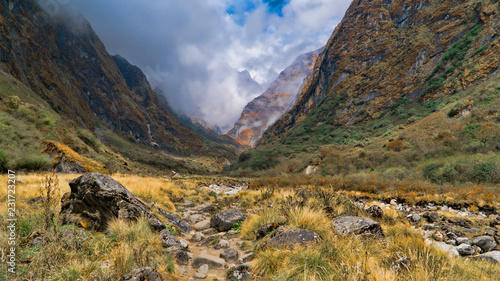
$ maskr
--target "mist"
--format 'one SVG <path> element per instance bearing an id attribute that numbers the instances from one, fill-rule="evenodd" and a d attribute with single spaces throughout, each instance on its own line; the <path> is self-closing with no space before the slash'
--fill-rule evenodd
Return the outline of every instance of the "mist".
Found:
<path id="1" fill-rule="evenodd" d="M 166 97 L 171 107 L 178 113 L 200 117 L 210 124 L 219 126 L 225 132 L 233 126 L 247 103 L 262 93 L 284 68 L 291 64 L 297 56 L 317 49 L 325 44 L 350 4 L 350 0 L 291 0 L 287 1 L 253 0 L 190 0 L 186 1 L 166 0 L 141 1 L 137 0 L 64 0 L 70 8 L 84 14 L 111 54 L 119 54 L 144 71 L 153 88 L 159 89 Z M 240 78 L 245 69 L 256 83 Z"/>

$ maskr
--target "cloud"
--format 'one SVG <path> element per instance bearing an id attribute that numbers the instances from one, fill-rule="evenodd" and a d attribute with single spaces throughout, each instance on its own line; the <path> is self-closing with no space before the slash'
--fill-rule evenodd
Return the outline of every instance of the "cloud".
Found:
<path id="1" fill-rule="evenodd" d="M 252 78 L 265 87 L 271 83 L 283 69 L 291 63 L 300 54 L 317 49 L 326 43 L 335 26 L 341 19 L 351 0 L 332 1 L 328 0 L 205 0 L 170 1 L 153 0 L 149 1 L 133 0 L 72 0 L 70 5 L 87 17 L 111 54 L 119 54 L 140 67 L 146 74 L 152 85 L 160 88 L 173 108 L 177 111 L 190 115 L 200 116 L 209 123 L 227 130 L 237 121 L 245 105 L 254 98 L 262 93 L 262 90 L 244 90 L 239 77 L 241 71 L 248 70 Z"/>

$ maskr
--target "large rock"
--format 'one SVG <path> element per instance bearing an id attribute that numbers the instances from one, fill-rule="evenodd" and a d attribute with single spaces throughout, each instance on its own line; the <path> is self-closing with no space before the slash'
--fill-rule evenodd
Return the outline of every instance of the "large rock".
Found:
<path id="1" fill-rule="evenodd" d="M 125 276 L 118 280 L 121 281 L 142 281 L 146 280 L 151 281 L 163 281 L 163 279 L 159 273 L 154 269 L 150 267 L 147 267 L 143 268 L 139 268 L 134 270 Z"/>
<path id="2" fill-rule="evenodd" d="M 497 244 L 493 238 L 489 236 L 480 236 L 474 239 L 472 244 L 477 246 L 480 247 L 483 252 L 488 252 L 494 249 L 497 245 Z"/>
<path id="3" fill-rule="evenodd" d="M 469 256 L 474 254 L 475 253 L 475 249 L 470 245 L 463 243 L 456 247 L 456 248 L 458 252 L 461 256 Z"/>
<path id="4" fill-rule="evenodd" d="M 229 248 L 220 253 L 220 258 L 224 259 L 227 263 L 235 263 L 238 261 L 239 255 L 238 251 L 236 249 L 232 248 Z"/>
<path id="5" fill-rule="evenodd" d="M 480 255 L 476 257 L 478 259 L 487 261 L 494 264 L 499 264 L 500 262 L 500 251 L 492 251 Z"/>
<path id="6" fill-rule="evenodd" d="M 196 257 L 195 257 L 192 263 L 192 267 L 194 268 L 198 268 L 206 263 L 211 269 L 215 268 L 219 268 L 224 266 L 225 262 L 224 260 L 218 257 L 207 254 L 202 254 Z"/>
<path id="7" fill-rule="evenodd" d="M 370 217 L 375 218 L 382 218 L 383 214 L 383 210 L 378 206 L 376 205 L 374 205 L 370 207 L 366 210 L 366 212 Z"/>
<path id="8" fill-rule="evenodd" d="M 267 246 L 282 247 L 286 247 L 305 244 L 308 242 L 313 241 L 319 239 L 319 235 L 315 232 L 307 229 L 295 228 L 297 229 L 292 229 L 284 232 L 274 237 L 267 242 Z"/>
<path id="9" fill-rule="evenodd" d="M 154 228 L 166 228 L 163 223 L 150 215 L 150 208 L 145 204 L 139 200 L 121 184 L 110 177 L 102 174 L 89 173 L 72 180 L 69 184 L 72 192 L 65 194 L 61 200 L 61 216 L 64 223 L 71 222 L 78 223 L 84 226 L 94 227 L 98 230 L 104 230 L 112 219 L 117 218 L 129 220 L 135 220 L 142 216 L 146 217 L 151 221 Z"/>
<path id="10" fill-rule="evenodd" d="M 236 210 L 227 210 L 219 213 L 211 217 L 211 227 L 214 228 L 218 231 L 222 232 L 230 230 L 233 226 L 235 224 L 239 222 L 244 220 L 246 217 L 246 215 L 240 211 Z"/>
<path id="11" fill-rule="evenodd" d="M 443 242 L 432 242 L 431 245 L 432 246 L 453 256 L 458 256 L 460 255 L 455 246 L 447 244 Z"/>
<path id="12" fill-rule="evenodd" d="M 345 235 L 370 234 L 379 237 L 384 237 L 383 231 L 380 224 L 370 219 L 363 218 L 354 216 L 350 216 L 346 215 L 347 216 L 341 216 L 337 218 L 333 222 L 333 226 L 335 230 L 338 234 Z"/>
<path id="13" fill-rule="evenodd" d="M 181 244 L 180 240 L 172 234 L 166 229 L 165 229 L 160 232 L 160 239 L 162 243 L 162 245 L 168 248 L 171 247 L 176 246 L 180 246 Z"/>
<path id="14" fill-rule="evenodd" d="M 191 233 L 194 230 L 186 220 L 182 219 L 178 216 L 167 211 L 159 207 L 156 207 L 158 213 L 168 220 L 173 225 L 177 226 L 182 233 L 187 234 Z"/>

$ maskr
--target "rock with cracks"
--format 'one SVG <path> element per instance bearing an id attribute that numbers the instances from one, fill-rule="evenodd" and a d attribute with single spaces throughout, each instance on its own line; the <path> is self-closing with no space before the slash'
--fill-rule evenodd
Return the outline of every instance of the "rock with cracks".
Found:
<path id="1" fill-rule="evenodd" d="M 384 237 L 383 231 L 380 224 L 370 219 L 363 218 L 354 216 L 340 216 L 333 221 L 333 226 L 336 232 L 342 235 L 356 235 L 360 234 L 367 235 L 373 235 L 377 237 Z"/>
<path id="2" fill-rule="evenodd" d="M 237 223 L 244 220 L 246 217 L 246 215 L 240 211 L 236 210 L 227 210 L 219 213 L 213 216 L 212 217 L 210 223 L 211 223 L 211 227 L 216 229 L 216 230 L 220 232 L 224 232 L 229 230 Z"/>
<path id="3" fill-rule="evenodd" d="M 89 173 L 72 180 L 69 184 L 72 192 L 64 195 L 61 201 L 61 216 L 64 223 L 78 223 L 85 227 L 93 227 L 100 231 L 104 230 L 112 219 L 118 218 L 128 220 L 136 220 L 142 216 L 146 217 L 155 229 L 166 228 L 162 222 L 150 215 L 150 208 L 136 197 L 122 185 L 110 177 L 102 174 Z"/>
<path id="4" fill-rule="evenodd" d="M 292 246 L 305 244 L 312 241 L 319 239 L 319 235 L 315 232 L 307 229 L 295 228 L 297 229 L 292 229 L 284 232 L 274 237 L 267 242 L 267 246 L 282 247 L 288 247 Z"/>

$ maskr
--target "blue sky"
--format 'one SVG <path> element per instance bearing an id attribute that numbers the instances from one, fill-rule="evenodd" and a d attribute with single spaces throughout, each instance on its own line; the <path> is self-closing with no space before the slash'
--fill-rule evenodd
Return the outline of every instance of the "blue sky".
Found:
<path id="1" fill-rule="evenodd" d="M 242 85 L 238 85 L 238 73 L 246 69 L 257 82 L 266 87 L 299 55 L 323 47 L 350 4 L 350 0 L 151 0 L 69 0 L 67 5 L 83 14 L 90 22 L 111 54 L 119 54 L 140 67 L 147 75 L 151 83 L 165 94 L 169 102 L 177 111 L 192 115 L 200 116 L 208 122 L 227 129 L 238 119 L 244 106 L 262 92 L 253 92 Z"/>

